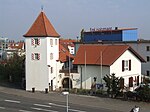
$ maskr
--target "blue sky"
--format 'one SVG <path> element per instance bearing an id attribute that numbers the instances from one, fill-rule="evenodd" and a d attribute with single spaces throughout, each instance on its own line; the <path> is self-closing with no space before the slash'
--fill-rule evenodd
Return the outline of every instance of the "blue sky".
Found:
<path id="1" fill-rule="evenodd" d="M 81 29 L 89 30 L 91 28 L 114 27 L 127 28 L 138 28 L 138 34 L 139 38 L 148 39 L 150 40 L 150 31 L 149 33 L 150 27 L 150 0 L 0 0 L 0 37 L 6 37 L 10 39 L 20 40 L 24 39 L 22 35 L 26 33 L 32 24 L 39 14 L 41 10 L 41 6 L 43 5 L 44 7 L 44 11 L 51 22 L 59 34 L 64 38 L 71 38 L 75 39 L 78 35 L 79 37 Z"/>

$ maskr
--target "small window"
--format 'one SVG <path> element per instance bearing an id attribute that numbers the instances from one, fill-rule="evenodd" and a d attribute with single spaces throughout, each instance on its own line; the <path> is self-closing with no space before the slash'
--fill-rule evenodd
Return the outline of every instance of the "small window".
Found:
<path id="1" fill-rule="evenodd" d="M 35 53 L 35 60 L 40 60 L 40 54 L 39 53 Z"/>
<path id="2" fill-rule="evenodd" d="M 55 45 L 57 45 L 57 39 L 55 39 Z"/>
<path id="3" fill-rule="evenodd" d="M 149 76 L 150 76 L 150 71 L 146 71 L 146 75 Z"/>
<path id="4" fill-rule="evenodd" d="M 147 62 L 149 62 L 150 61 L 150 57 L 148 55 L 147 57 Z"/>
<path id="5" fill-rule="evenodd" d="M 146 51 L 150 51 L 150 46 L 146 46 Z"/>
<path id="6" fill-rule="evenodd" d="M 32 38 L 31 40 L 31 44 L 34 45 L 40 45 L 40 39 L 38 38 Z"/>
<path id="7" fill-rule="evenodd" d="M 131 60 L 122 60 L 122 71 L 126 71 L 127 70 L 131 71 Z"/>
<path id="8" fill-rule="evenodd" d="M 51 67 L 51 73 L 53 73 L 53 67 Z"/>
<path id="9" fill-rule="evenodd" d="M 50 39 L 50 45 L 53 46 L 53 39 Z"/>
<path id="10" fill-rule="evenodd" d="M 32 53 L 32 57 L 31 55 L 32 59 L 33 60 L 40 60 L 40 54 L 38 53 Z"/>
<path id="11" fill-rule="evenodd" d="M 128 70 L 129 63 L 128 60 L 125 60 L 124 63 L 124 70 Z"/>
<path id="12" fill-rule="evenodd" d="M 35 43 L 35 45 L 38 45 L 38 39 L 36 39 L 38 38 L 34 39 Z"/>
<path id="13" fill-rule="evenodd" d="M 53 53 L 50 53 L 50 60 L 54 59 L 53 58 Z"/>

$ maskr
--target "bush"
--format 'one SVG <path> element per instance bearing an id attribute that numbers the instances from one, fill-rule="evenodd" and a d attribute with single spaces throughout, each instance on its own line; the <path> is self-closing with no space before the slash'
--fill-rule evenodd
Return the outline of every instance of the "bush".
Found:
<path id="1" fill-rule="evenodd" d="M 149 103 L 150 99 L 150 89 L 148 85 L 145 85 L 145 86 L 137 88 L 136 90 L 137 98 L 141 100 L 142 101 L 148 101 Z"/>

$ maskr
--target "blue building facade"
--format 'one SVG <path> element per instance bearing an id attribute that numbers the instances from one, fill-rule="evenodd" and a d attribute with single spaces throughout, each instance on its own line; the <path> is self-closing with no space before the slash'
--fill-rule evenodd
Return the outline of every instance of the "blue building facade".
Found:
<path id="1" fill-rule="evenodd" d="M 81 32 L 81 41 L 87 43 L 91 42 L 106 41 L 137 41 L 138 37 L 137 39 L 138 35 L 137 37 L 137 28 L 132 28 L 120 29 L 116 28 L 113 30 L 108 29 L 110 30 L 97 30 L 85 32 L 86 31 Z"/>

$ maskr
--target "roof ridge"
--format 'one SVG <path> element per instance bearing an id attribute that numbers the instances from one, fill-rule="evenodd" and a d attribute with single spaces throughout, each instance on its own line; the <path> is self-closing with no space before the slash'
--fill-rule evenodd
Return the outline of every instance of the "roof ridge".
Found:
<path id="1" fill-rule="evenodd" d="M 41 14 L 42 13 L 43 22 L 46 35 L 48 35 L 47 32 L 45 21 L 44 12 L 42 10 Z"/>

